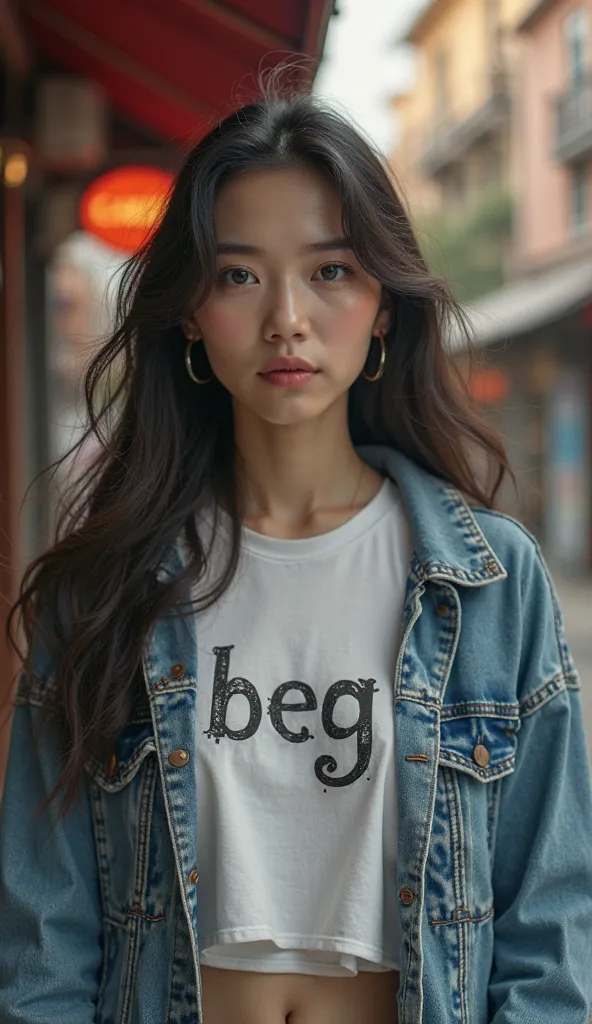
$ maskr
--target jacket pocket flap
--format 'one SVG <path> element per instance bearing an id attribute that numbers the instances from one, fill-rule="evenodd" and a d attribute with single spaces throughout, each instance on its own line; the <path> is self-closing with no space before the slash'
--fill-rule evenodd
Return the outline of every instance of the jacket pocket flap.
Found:
<path id="1" fill-rule="evenodd" d="M 477 708 L 472 708 L 472 713 L 460 713 L 453 708 L 444 709 L 441 720 L 439 764 L 465 772 L 484 783 L 511 773 L 515 767 L 517 734 L 519 727 L 518 708 L 510 704 L 506 713 L 486 714 L 473 713 Z"/>
<path id="2" fill-rule="evenodd" d="M 147 756 L 157 753 L 151 724 L 147 723 L 129 724 L 119 738 L 114 751 L 103 762 L 93 758 L 89 758 L 86 763 L 86 770 L 96 783 L 105 790 L 111 792 L 116 792 L 122 789 L 135 777 Z"/>

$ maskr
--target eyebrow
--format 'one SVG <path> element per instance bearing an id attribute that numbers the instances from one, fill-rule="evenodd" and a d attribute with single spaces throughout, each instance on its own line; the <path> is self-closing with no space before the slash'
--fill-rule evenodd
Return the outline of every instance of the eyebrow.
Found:
<path id="1" fill-rule="evenodd" d="M 345 237 L 336 237 L 334 238 L 308 244 L 302 247 L 301 251 L 304 253 L 310 253 L 340 250 L 351 250 L 352 246 Z M 232 242 L 224 242 L 217 245 L 217 254 L 226 254 L 254 255 L 261 256 L 265 255 L 265 250 L 259 247 L 250 245 Z"/>

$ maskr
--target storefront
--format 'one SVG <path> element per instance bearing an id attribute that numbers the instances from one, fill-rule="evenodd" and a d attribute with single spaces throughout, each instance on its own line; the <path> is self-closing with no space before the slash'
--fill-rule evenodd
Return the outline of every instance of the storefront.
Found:
<path id="1" fill-rule="evenodd" d="M 472 323 L 476 343 L 483 351 L 488 369 L 500 373 L 506 385 L 490 396 L 483 394 L 483 405 L 506 439 L 518 484 L 518 492 L 508 485 L 502 498 L 505 509 L 520 518 L 541 542 L 547 558 L 556 572 L 570 576 L 592 571 L 592 264 L 590 260 L 553 269 L 533 278 L 514 281 L 467 310 Z"/>

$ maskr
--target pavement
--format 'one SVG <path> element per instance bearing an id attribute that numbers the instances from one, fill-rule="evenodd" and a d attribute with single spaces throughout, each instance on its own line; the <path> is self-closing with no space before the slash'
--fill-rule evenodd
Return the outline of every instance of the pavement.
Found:
<path id="1" fill-rule="evenodd" d="M 589 757 L 592 765 L 592 577 L 575 580 L 564 580 L 554 577 L 563 613 L 568 643 L 581 679 L 584 722 L 587 734 Z"/>

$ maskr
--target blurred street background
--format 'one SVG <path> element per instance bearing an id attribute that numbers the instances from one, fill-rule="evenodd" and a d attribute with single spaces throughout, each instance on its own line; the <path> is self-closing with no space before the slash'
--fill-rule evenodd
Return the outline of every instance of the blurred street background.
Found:
<path id="1" fill-rule="evenodd" d="M 562 601 L 569 640 L 581 675 L 589 745 L 592 749 L 592 0 L 170 0 L 165 6 L 154 0 L 0 0 L 0 532 L 0 624 L 27 562 L 49 542 L 61 486 L 93 453 L 92 442 L 57 474 L 29 486 L 39 472 L 67 450 L 83 428 L 82 382 L 85 364 L 113 323 L 115 290 L 123 262 L 149 232 L 186 150 L 231 108 L 253 94 L 257 73 L 298 53 L 297 79 L 349 115 L 390 161 L 430 267 L 447 276 L 470 321 L 480 361 L 467 378 L 473 394 L 506 438 L 519 486 L 502 494 L 503 509 L 520 519 L 540 540 Z M 4 644 L 0 644 L 0 688 L 7 690 L 17 666 Z M 452 331 L 448 340 L 455 359 L 469 373 L 462 339 Z M 8 730 L 0 731 L 0 780 Z"/>

